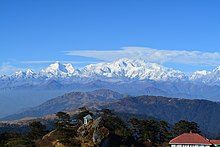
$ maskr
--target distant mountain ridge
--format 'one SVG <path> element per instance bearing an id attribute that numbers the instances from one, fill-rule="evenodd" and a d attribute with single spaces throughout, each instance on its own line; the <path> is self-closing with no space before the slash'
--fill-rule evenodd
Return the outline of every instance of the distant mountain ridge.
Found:
<path id="1" fill-rule="evenodd" d="M 153 63 L 149 63 L 140 59 L 128 59 L 124 58 L 111 62 L 106 62 L 88 65 L 79 69 L 74 68 L 71 64 L 62 64 L 61 62 L 57 61 L 39 72 L 35 72 L 31 70 L 16 72 L 13 76 L 0 75 L 0 97 L 3 103 L 0 103 L 0 107 L 5 109 L 0 111 L 0 118 L 8 115 L 27 107 L 33 107 L 51 98 L 50 95 L 59 96 L 55 94 L 62 94 L 74 91 L 80 91 L 84 92 L 99 89 L 110 89 L 117 92 L 133 96 L 144 95 L 149 95 L 181 98 L 200 99 L 206 99 L 216 101 L 220 101 L 220 67 L 218 67 L 212 71 L 197 71 L 191 75 L 188 75 L 183 72 L 169 68 Z M 12 98 L 14 103 L 18 103 L 20 105 L 12 105 Z M 20 103 L 24 98 L 27 103 Z M 20 97 L 15 94 L 20 93 Z M 47 93 L 42 97 L 42 93 Z"/>
<path id="2" fill-rule="evenodd" d="M 74 68 L 71 64 L 63 64 L 58 61 L 50 65 L 46 68 L 37 73 L 29 69 L 26 71 L 17 71 L 14 75 L 10 76 L 6 76 L 4 75 L 0 76 L 0 80 L 2 87 L 21 85 L 25 83 L 28 83 L 32 85 L 36 85 L 45 83 L 45 81 L 55 80 L 63 84 L 70 84 L 74 82 L 85 82 L 97 80 L 107 81 L 114 82 L 122 81 L 126 82 L 131 81 L 145 80 L 162 81 L 166 81 L 170 82 L 177 81 L 190 82 L 198 84 L 202 84 L 201 83 L 213 86 L 214 85 L 220 85 L 220 66 L 210 72 L 206 71 L 197 71 L 190 75 L 188 75 L 183 72 L 169 68 L 153 63 L 148 63 L 143 60 L 139 59 L 128 59 L 124 58 L 111 62 L 106 62 L 94 64 L 91 64 L 79 69 Z"/>
<path id="3" fill-rule="evenodd" d="M 38 117 L 43 116 L 61 111 L 73 109 L 78 109 L 79 107 L 88 106 L 98 105 L 98 104 L 110 102 L 116 99 L 123 98 L 125 95 L 106 89 L 101 89 L 90 92 L 75 92 L 67 93 L 61 96 L 59 96 L 50 100 L 49 100 L 42 104 L 36 107 L 30 109 L 26 111 L 16 114 L 14 114 L 4 118 L 5 119 L 7 120 L 24 118 L 25 117 Z"/>
<path id="4" fill-rule="evenodd" d="M 126 59 L 125 58 L 113 62 L 92 64 L 88 65 L 83 68 L 79 69 L 75 69 L 72 65 L 73 64 L 62 64 L 58 61 L 48 66 L 47 68 L 43 69 L 38 73 L 36 73 L 29 69 L 26 71 L 19 71 L 14 74 L 15 75 L 3 77 L 0 79 L 38 79 L 40 80 L 42 78 L 47 80 L 52 79 L 61 78 L 65 79 L 66 78 L 73 78 L 71 79 L 77 81 L 84 79 L 94 79 L 92 80 L 97 79 L 108 80 L 113 79 L 118 81 L 131 80 L 143 80 L 147 79 L 152 80 L 176 80 L 180 79 L 182 80 L 186 78 L 185 74 L 179 71 L 169 68 L 153 63 L 149 63 L 139 59 L 138 60 Z M 102 78 L 107 78 L 105 79 Z"/>
<path id="5" fill-rule="evenodd" d="M 206 100 L 194 100 L 175 98 L 171 98 L 159 96 L 146 96 L 148 95 L 140 96 L 128 96 L 106 89 L 102 89 L 89 92 L 74 92 L 68 93 L 50 100 L 38 106 L 17 114 L 11 115 L 3 119 L 8 120 L 20 119 L 26 117 L 37 117 L 44 116 L 49 114 L 53 114 L 59 111 L 73 111 L 79 108 L 84 106 L 90 109 L 97 109 L 108 108 L 120 113 L 127 113 L 140 115 L 147 116 L 159 119 L 164 120 L 172 124 L 180 120 L 194 121 L 198 123 L 202 130 L 206 132 L 207 134 L 216 135 L 220 132 L 220 124 L 219 126 L 220 118 L 220 103 Z"/>

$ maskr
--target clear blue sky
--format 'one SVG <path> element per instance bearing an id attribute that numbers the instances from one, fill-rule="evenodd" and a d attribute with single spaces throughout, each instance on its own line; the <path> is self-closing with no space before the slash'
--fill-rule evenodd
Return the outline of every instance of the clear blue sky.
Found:
<path id="1" fill-rule="evenodd" d="M 86 62 L 82 64 L 76 63 L 75 66 L 80 66 L 97 61 L 94 56 L 90 56 L 82 57 L 74 55 L 66 55 L 66 51 L 82 51 L 81 56 L 83 56 L 83 50 L 98 50 L 103 51 L 108 50 L 115 51 L 119 50 L 123 47 L 146 47 L 158 50 L 184 50 L 189 52 L 195 51 L 215 53 L 215 60 L 220 63 L 219 55 L 220 49 L 220 0 L 152 0 L 111 0 L 107 1 L 101 0 L 15 0 L 0 0 L 0 67 L 1 65 L 0 73 L 9 73 L 18 68 L 27 68 L 39 69 L 46 66 L 47 62 L 56 60 L 78 62 Z M 203 63 L 195 65 L 191 64 L 167 62 L 163 65 L 189 72 L 199 69 L 213 69 L 217 65 L 207 66 L 209 65 L 202 66 Z M 39 61 L 45 64 L 36 64 Z"/>

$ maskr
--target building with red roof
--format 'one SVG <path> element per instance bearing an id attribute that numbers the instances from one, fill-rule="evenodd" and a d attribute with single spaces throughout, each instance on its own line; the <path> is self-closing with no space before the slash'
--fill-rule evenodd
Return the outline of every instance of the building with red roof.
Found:
<path id="1" fill-rule="evenodd" d="M 189 132 L 191 133 L 185 133 L 179 136 L 178 136 L 170 141 L 169 143 L 171 146 L 172 147 L 210 147 L 214 145 L 214 140 L 213 143 L 209 140 L 206 138 L 196 133 Z"/>
<path id="2" fill-rule="evenodd" d="M 210 140 L 211 143 L 216 147 L 220 147 L 220 140 Z"/>

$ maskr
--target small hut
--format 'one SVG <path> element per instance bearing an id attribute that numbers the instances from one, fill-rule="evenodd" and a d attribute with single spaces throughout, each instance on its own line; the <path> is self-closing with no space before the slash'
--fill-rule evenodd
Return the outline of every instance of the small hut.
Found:
<path id="1" fill-rule="evenodd" d="M 83 116 L 84 122 L 85 126 L 86 125 L 91 121 L 93 120 L 92 116 L 89 114 L 87 115 L 84 117 Z"/>

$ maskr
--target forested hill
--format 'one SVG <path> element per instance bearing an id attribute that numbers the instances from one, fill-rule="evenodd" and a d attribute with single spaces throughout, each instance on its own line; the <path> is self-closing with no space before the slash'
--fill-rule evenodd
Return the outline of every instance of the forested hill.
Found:
<path id="1" fill-rule="evenodd" d="M 106 89 L 102 89 L 91 92 L 74 92 L 63 95 L 50 100 L 38 106 L 28 110 L 21 113 L 16 114 L 3 118 L 6 120 L 20 119 L 26 117 L 39 117 L 55 113 L 59 111 L 73 111 L 79 108 L 84 106 L 90 109 L 101 109 L 106 108 L 119 112 L 131 114 L 135 114 L 147 116 L 167 121 L 168 123 L 172 124 L 180 120 L 194 121 L 198 123 L 202 131 L 212 135 L 217 135 L 220 131 L 220 103 L 206 100 L 194 100 L 175 98 L 170 98 L 158 96 L 143 96 L 131 97 Z"/>
<path id="2" fill-rule="evenodd" d="M 157 96 L 139 96 L 137 97 L 129 97 L 117 100 L 113 102 L 106 105 L 102 106 L 102 108 L 109 108 L 116 111 L 121 112 L 134 113 L 139 114 L 143 114 L 166 121 L 172 124 L 180 120 L 185 120 L 197 122 L 203 131 L 207 132 L 209 134 L 218 134 L 220 131 L 220 103 L 218 102 L 214 102 L 206 100 L 194 100 L 174 98 L 170 98 Z"/>

